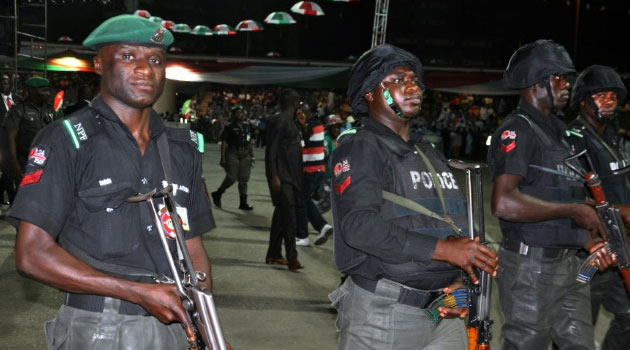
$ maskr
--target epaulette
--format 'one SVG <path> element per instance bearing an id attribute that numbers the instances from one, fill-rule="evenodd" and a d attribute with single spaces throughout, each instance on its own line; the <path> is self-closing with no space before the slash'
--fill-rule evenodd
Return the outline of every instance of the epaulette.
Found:
<path id="1" fill-rule="evenodd" d="M 581 138 L 585 137 L 584 136 L 582 132 L 583 132 L 584 128 L 582 127 L 572 127 L 574 128 L 564 130 L 567 137 L 574 136 Z"/>
<path id="2" fill-rule="evenodd" d="M 179 141 L 188 143 L 190 144 L 201 153 L 205 153 L 205 145 L 204 136 L 202 133 L 196 132 L 187 128 L 183 128 L 169 127 L 167 125 L 166 130 L 167 135 L 171 139 Z"/>
<path id="3" fill-rule="evenodd" d="M 75 113 L 69 118 L 62 121 L 62 124 L 75 149 L 79 149 L 83 143 L 85 143 L 96 131 L 98 126 L 97 115 L 90 109 L 88 113 Z"/>
<path id="4" fill-rule="evenodd" d="M 345 130 L 337 137 L 337 141 L 338 143 L 343 136 L 344 136 L 356 134 L 357 132 L 361 127 L 354 127 Z"/>

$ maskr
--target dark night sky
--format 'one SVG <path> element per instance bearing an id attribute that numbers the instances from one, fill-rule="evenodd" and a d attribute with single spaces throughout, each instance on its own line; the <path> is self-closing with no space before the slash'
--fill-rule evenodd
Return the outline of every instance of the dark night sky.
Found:
<path id="1" fill-rule="evenodd" d="M 564 45 L 572 56 L 575 20 L 576 0 L 390 0 L 387 41 L 414 52 L 425 65 L 504 69 L 511 54 L 518 46 L 540 38 L 552 39 Z M 352 55 L 358 56 L 370 46 L 375 0 L 346 3 L 317 0 L 326 13 L 325 17 L 314 17 L 291 14 L 299 23 L 285 26 L 267 25 L 262 33 L 251 33 L 250 56 L 261 56 L 270 51 L 280 52 L 283 57 L 308 59 L 343 60 Z M 613 66 L 626 73 L 630 71 L 630 0 L 581 0 L 577 54 L 574 58 L 578 69 L 594 63 Z M 153 15 L 190 25 L 203 24 L 210 26 L 224 22 L 234 26 L 242 19 L 252 19 L 262 22 L 269 12 L 281 10 L 288 12 L 295 0 L 194 0 L 160 1 L 141 1 L 139 7 L 150 11 Z M 65 34 L 80 42 L 103 19 L 126 11 L 122 1 L 116 0 L 106 6 L 93 1 L 57 1 L 57 5 L 49 2 L 49 38 L 54 39 Z M 243 33 L 228 37 L 199 37 L 187 34 L 176 34 L 176 45 L 189 54 L 244 55 L 247 36 Z"/>

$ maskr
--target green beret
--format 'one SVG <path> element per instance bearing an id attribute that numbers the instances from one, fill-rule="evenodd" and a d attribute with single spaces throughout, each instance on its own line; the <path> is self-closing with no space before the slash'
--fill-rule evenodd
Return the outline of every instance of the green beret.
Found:
<path id="1" fill-rule="evenodd" d="M 41 77 L 32 77 L 28 79 L 25 81 L 27 87 L 33 88 L 37 88 L 46 87 L 50 86 L 50 82 L 46 79 Z"/>
<path id="2" fill-rule="evenodd" d="M 160 46 L 165 48 L 172 44 L 174 40 L 173 34 L 158 24 L 140 16 L 124 14 L 110 18 L 105 21 L 90 33 L 87 38 L 83 41 L 83 45 L 89 48 L 94 49 L 108 44 L 121 43 L 127 43 L 146 46 Z"/>

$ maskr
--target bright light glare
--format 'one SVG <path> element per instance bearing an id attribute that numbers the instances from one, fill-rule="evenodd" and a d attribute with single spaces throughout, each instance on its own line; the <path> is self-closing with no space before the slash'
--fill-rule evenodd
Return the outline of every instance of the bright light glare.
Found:
<path id="1" fill-rule="evenodd" d="M 52 65 L 59 69 L 63 70 L 74 71 L 90 71 L 92 68 L 89 62 L 84 60 L 78 59 L 74 57 L 62 57 L 58 58 L 54 58 L 49 61 L 49 65 Z"/>
<path id="2" fill-rule="evenodd" d="M 486 142 L 486 146 L 490 146 L 491 145 L 491 141 L 492 137 L 491 134 L 489 137 L 488 135 Z"/>
<path id="3" fill-rule="evenodd" d="M 201 81 L 201 77 L 197 74 L 189 69 L 181 66 L 174 65 L 166 67 L 166 78 L 168 79 L 180 81 L 185 81 L 192 82 Z"/>

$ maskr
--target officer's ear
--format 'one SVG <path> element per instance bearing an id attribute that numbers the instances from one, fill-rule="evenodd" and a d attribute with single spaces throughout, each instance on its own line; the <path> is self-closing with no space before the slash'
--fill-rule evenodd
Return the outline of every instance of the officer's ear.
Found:
<path id="1" fill-rule="evenodd" d="M 99 54 L 93 58 L 94 72 L 99 75 L 102 75 L 103 60 L 101 55 Z"/>
<path id="2" fill-rule="evenodd" d="M 374 101 L 374 97 L 372 92 L 371 91 L 367 93 L 364 96 L 365 98 L 368 103 L 372 103 Z"/>

